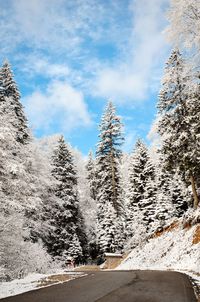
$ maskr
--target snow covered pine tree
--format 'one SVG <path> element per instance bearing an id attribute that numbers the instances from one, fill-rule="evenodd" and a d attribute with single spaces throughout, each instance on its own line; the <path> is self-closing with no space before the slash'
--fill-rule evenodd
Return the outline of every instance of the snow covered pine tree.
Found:
<path id="1" fill-rule="evenodd" d="M 144 225 L 148 231 L 153 228 L 155 212 L 156 195 L 155 180 L 155 170 L 153 165 L 150 159 L 147 148 L 141 140 L 137 140 L 134 151 L 131 157 L 129 171 L 129 183 L 127 197 L 128 202 L 127 203 L 128 212 L 127 215 L 127 235 L 130 239 L 134 234 L 134 229 L 132 229 L 132 226 L 136 220 Z"/>
<path id="2" fill-rule="evenodd" d="M 192 83 L 190 76 L 185 71 L 185 65 L 179 50 L 175 49 L 172 53 L 167 63 L 163 80 L 163 86 L 160 92 L 158 107 L 160 116 L 159 121 L 158 131 L 162 139 L 161 153 L 165 164 L 165 168 L 173 173 L 177 172 L 185 178 L 186 182 L 190 181 L 192 186 L 194 202 L 193 204 L 194 208 L 197 208 L 198 202 L 197 186 L 199 185 L 199 169 L 200 165 L 199 142 L 199 133 L 200 125 L 199 120 L 200 114 L 199 95 L 193 91 L 199 91 L 199 85 Z M 190 85 L 195 89 L 191 91 Z"/>
<path id="3" fill-rule="evenodd" d="M 0 264 L 1 278 L 7 280 L 24 276 L 30 272 L 38 271 L 42 272 L 48 265 L 49 259 L 41 244 L 35 243 L 30 242 L 30 229 L 29 227 L 32 222 L 32 217 L 26 217 L 25 212 L 37 207 L 41 196 L 38 184 L 38 178 L 32 168 L 32 156 L 30 144 L 30 132 L 27 125 L 27 121 L 24 113 L 22 104 L 20 102 L 20 95 L 8 62 L 5 62 L 3 66 L 0 70 L 0 155 L 1 159 L 0 170 L 0 232 L 1 236 L 0 245 Z"/>
<path id="4" fill-rule="evenodd" d="M 87 242 L 84 230 L 84 225 L 82 216 L 80 212 L 77 185 L 77 178 L 72 155 L 68 147 L 65 143 L 63 136 L 61 136 L 59 140 L 58 145 L 54 152 L 53 159 L 53 165 L 52 174 L 57 181 L 57 183 L 54 189 L 55 194 L 58 198 L 57 204 L 53 210 L 53 219 L 52 224 L 54 227 L 54 232 L 51 232 L 48 242 L 48 251 L 55 257 L 64 262 L 68 256 L 71 256 L 77 263 L 83 259 L 86 248 Z"/>
<path id="5" fill-rule="evenodd" d="M 87 175 L 87 179 L 89 184 L 90 192 L 90 197 L 94 200 L 96 200 L 96 173 L 95 161 L 93 158 L 92 150 L 89 154 L 88 159 L 87 166 L 86 164 Z"/>
<path id="6" fill-rule="evenodd" d="M 100 129 L 100 140 L 97 146 L 96 158 L 97 172 L 97 197 L 96 195 L 97 203 L 97 240 L 101 252 L 115 252 L 121 250 L 123 247 L 124 234 L 123 233 L 123 214 L 122 189 L 120 185 L 119 164 L 122 152 L 121 153 L 120 147 L 124 139 L 122 135 L 122 125 L 119 117 L 116 116 L 115 109 L 111 101 L 109 102 L 103 115 L 99 129 Z"/>
<path id="7" fill-rule="evenodd" d="M 0 71 L 0 84 L 1 90 L 0 88 L 1 101 L 4 101 L 6 105 L 4 109 L 8 114 L 10 111 L 10 115 L 12 115 L 12 125 L 15 129 L 16 133 L 16 138 L 17 142 L 19 142 L 23 144 L 26 144 L 30 137 L 29 129 L 28 129 L 26 116 L 25 117 L 22 105 L 20 101 L 20 95 L 16 82 L 14 81 L 13 74 L 8 61 L 5 61 Z"/>

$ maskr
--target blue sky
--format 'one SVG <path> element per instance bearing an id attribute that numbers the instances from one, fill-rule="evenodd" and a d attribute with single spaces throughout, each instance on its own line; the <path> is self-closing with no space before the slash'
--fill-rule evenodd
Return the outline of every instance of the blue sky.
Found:
<path id="1" fill-rule="evenodd" d="M 34 134 L 38 137 L 46 136 L 62 132 L 67 140 L 86 155 L 90 149 L 94 149 L 98 139 L 98 125 L 107 100 L 112 100 L 116 106 L 125 126 L 125 133 L 126 141 L 123 149 L 130 152 L 135 141 L 139 136 L 146 140 L 156 112 L 155 108 L 164 64 L 169 54 L 170 46 L 166 43 L 163 31 L 167 25 L 165 16 L 168 5 L 168 0 L 31 0 L 0 0 L 0 36 L 1 44 L 0 51 L 1 63 L 6 58 L 11 62 L 22 96 L 22 101 Z"/>

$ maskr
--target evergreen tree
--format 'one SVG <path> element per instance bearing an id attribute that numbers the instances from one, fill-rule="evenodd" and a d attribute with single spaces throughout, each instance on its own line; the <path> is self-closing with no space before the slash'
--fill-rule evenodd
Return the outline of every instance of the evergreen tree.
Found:
<path id="1" fill-rule="evenodd" d="M 90 219 L 87 221 L 90 222 L 88 230 L 88 241 L 89 253 L 90 261 L 96 261 L 97 257 L 99 253 L 97 243 L 96 216 L 96 199 L 97 189 L 96 170 L 96 166 L 95 159 L 93 159 L 93 155 L 91 150 L 88 156 L 88 160 L 86 166 L 86 172 L 87 172 L 86 176 L 89 194 L 89 198 L 88 196 L 87 201 L 89 200 L 90 202 L 89 207 L 90 205 L 90 209 L 86 209 L 87 213 L 90 213 Z M 94 206 L 92 203 L 95 203 L 95 208 Z"/>
<path id="2" fill-rule="evenodd" d="M 97 210 L 97 228 L 98 242 L 101 252 L 110 251 L 114 252 L 122 248 L 123 244 L 123 217 L 122 189 L 120 184 L 119 163 L 122 153 L 120 147 L 123 141 L 122 130 L 122 125 L 120 119 L 116 114 L 113 104 L 109 102 L 101 121 L 100 128 L 100 140 L 98 144 L 96 155 L 97 157 L 97 197 L 96 195 L 98 209 Z"/>
<path id="3" fill-rule="evenodd" d="M 0 70 L 0 100 L 1 102 L 5 102 L 6 106 L 4 106 L 5 113 L 6 112 L 12 114 L 12 124 L 15 130 L 16 140 L 25 145 L 30 138 L 30 132 L 27 125 L 27 121 L 26 117 L 24 113 L 23 107 L 20 101 L 20 95 L 16 82 L 14 81 L 14 77 L 9 64 L 6 60 Z"/>
<path id="4" fill-rule="evenodd" d="M 146 146 L 138 139 L 133 154 L 131 158 L 129 170 L 129 183 L 127 196 L 128 202 L 128 211 L 129 215 L 127 224 L 128 232 L 127 236 L 130 237 L 134 236 L 134 231 L 131 227 L 132 221 L 136 220 L 133 216 L 140 217 L 137 219 L 142 220 L 148 231 L 151 227 L 153 225 L 155 213 L 156 192 L 156 188 L 154 183 L 155 179 L 155 174 L 154 167 L 150 159 Z"/>
<path id="5" fill-rule="evenodd" d="M 171 200 L 174 207 L 174 216 L 178 218 L 182 216 L 187 210 L 190 203 L 190 198 L 189 193 L 186 186 L 182 180 L 181 179 L 180 175 L 177 174 L 179 173 L 175 173 L 175 175 L 173 175 L 171 179 L 170 185 L 171 191 L 170 189 Z"/>
<path id="6" fill-rule="evenodd" d="M 157 186 L 156 188 L 155 178 L 152 179 L 151 175 L 147 180 L 146 182 L 145 189 L 143 197 L 139 203 L 139 208 L 141 209 L 143 216 L 143 221 L 145 226 L 148 233 L 153 233 L 151 232 L 155 231 L 155 216 L 156 212 L 157 194 Z"/>
<path id="7" fill-rule="evenodd" d="M 40 264 L 45 261 L 44 257 L 48 258 L 41 244 L 31 242 L 32 237 L 31 232 L 33 228 L 38 230 L 41 225 L 39 219 L 33 218 L 32 212 L 40 213 L 41 205 L 47 194 L 45 191 L 45 185 L 44 173 L 35 165 L 42 166 L 42 161 L 39 165 L 34 159 L 33 152 L 34 144 L 31 140 L 27 145 L 18 139 L 21 134 L 20 129 L 16 127 L 18 124 L 18 117 L 15 112 L 13 103 L 13 99 L 12 95 L 6 96 L 1 73 L 0 82 L 1 87 L 0 92 L 0 155 L 1 159 L 0 168 L 0 202 L 1 224 L 0 226 L 1 240 L 0 252 L 1 256 L 0 267 L 3 267 L 5 279 L 14 278 L 26 275 L 28 272 L 40 271 Z M 41 257 L 37 257 L 37 252 Z"/>
<path id="8" fill-rule="evenodd" d="M 88 159 L 87 166 L 86 164 L 87 175 L 87 179 L 89 184 L 90 192 L 90 197 L 94 200 L 96 200 L 96 173 L 95 160 L 94 162 L 92 151 L 89 154 Z"/>
<path id="9" fill-rule="evenodd" d="M 158 166 L 156 170 L 157 177 L 156 181 L 157 187 L 157 193 L 156 214 L 156 223 L 157 221 L 156 229 L 158 230 L 162 230 L 162 228 L 166 225 L 167 225 L 171 218 L 175 216 L 175 209 L 172 202 L 172 175 L 168 174 L 170 173 L 168 172 L 163 169 L 162 162 L 160 161 Z"/>
<path id="10" fill-rule="evenodd" d="M 73 256 L 76 261 L 79 261 L 83 256 L 84 241 L 86 240 L 83 229 L 84 228 L 81 214 L 79 208 L 79 204 L 77 188 L 77 177 L 73 162 L 73 158 L 69 149 L 65 143 L 63 136 L 59 140 L 58 145 L 54 152 L 53 159 L 53 165 L 52 174 L 57 182 L 54 190 L 57 200 L 55 207 L 51 209 L 53 218 L 51 223 L 55 230 L 51 233 L 47 244 L 49 251 L 53 256 L 65 261 L 66 256 Z"/>
<path id="11" fill-rule="evenodd" d="M 199 111 L 200 107 L 199 102 L 199 95 L 189 88 L 191 84 L 190 77 L 185 72 L 185 65 L 179 50 L 174 50 L 171 55 L 167 63 L 163 80 L 163 86 L 160 93 L 158 106 L 160 117 L 158 130 L 162 138 L 162 143 L 161 152 L 164 157 L 165 165 L 166 169 L 174 173 L 177 171 L 185 177 L 186 181 L 189 179 L 192 185 L 194 201 L 194 207 L 196 208 L 198 204 L 197 186 L 199 181 L 198 177 L 200 164 L 199 161 L 199 126 L 200 128 L 199 119 L 200 115 Z M 192 88 L 199 86 L 194 84 Z"/>

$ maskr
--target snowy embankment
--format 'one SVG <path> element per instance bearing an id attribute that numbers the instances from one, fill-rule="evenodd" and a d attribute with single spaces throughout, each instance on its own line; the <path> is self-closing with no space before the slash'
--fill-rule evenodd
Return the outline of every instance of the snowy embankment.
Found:
<path id="1" fill-rule="evenodd" d="M 180 229 L 180 227 L 171 231 L 167 232 L 160 236 L 155 238 L 150 239 L 148 242 L 134 249 L 122 263 L 118 268 L 119 269 L 153 269 L 164 269 L 183 270 L 187 270 L 195 272 L 200 274 L 200 242 L 195 244 L 193 242 L 194 238 L 194 234 L 200 225 L 196 225 L 187 230 L 188 229 Z"/>
<path id="2" fill-rule="evenodd" d="M 22 279 L 16 279 L 9 282 L 4 282 L 0 283 L 0 299 L 3 298 L 16 295 L 33 290 L 39 289 L 40 288 L 49 286 L 60 283 L 66 282 L 71 280 L 77 278 L 87 275 L 80 272 L 73 272 L 59 271 L 55 274 L 51 275 L 53 274 L 46 275 L 48 274 L 30 274 L 24 278 Z"/>
<path id="3" fill-rule="evenodd" d="M 196 223 L 195 225 L 191 225 L 185 224 L 184 229 L 181 221 L 167 231 L 156 235 L 152 238 L 147 241 L 142 243 L 138 246 L 132 250 L 125 260 L 117 267 L 117 270 L 131 270 L 144 269 L 167 270 L 171 270 L 180 271 L 185 273 L 189 275 L 200 283 L 200 223 Z"/>

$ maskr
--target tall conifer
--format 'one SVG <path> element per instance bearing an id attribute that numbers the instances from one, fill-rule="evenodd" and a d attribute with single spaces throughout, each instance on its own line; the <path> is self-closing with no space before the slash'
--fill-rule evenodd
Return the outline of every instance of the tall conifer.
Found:
<path id="1" fill-rule="evenodd" d="M 0 70 L 0 92 L 1 102 L 3 101 L 6 105 L 5 104 L 4 110 L 12 115 L 12 119 L 11 122 L 15 130 L 16 134 L 16 140 L 25 145 L 30 138 L 30 132 L 27 125 L 27 121 L 26 117 L 24 113 L 23 107 L 20 101 L 20 94 L 11 69 L 10 64 L 6 60 Z"/>
<path id="2" fill-rule="evenodd" d="M 198 93 L 194 94 L 198 89 L 199 85 L 191 82 L 190 75 L 186 74 L 185 64 L 179 51 L 175 49 L 167 62 L 163 79 L 162 88 L 160 92 L 158 107 L 160 117 L 158 130 L 161 136 L 162 140 L 161 152 L 163 156 L 165 164 L 165 168 L 171 172 L 175 173 L 177 171 L 184 176 L 186 181 L 190 180 L 192 186 L 194 201 L 194 208 L 196 208 L 198 204 L 197 188 L 199 184 L 199 166 L 200 168 L 199 155 L 199 119 L 200 115 L 199 110 L 199 97 Z M 192 92 L 190 86 L 192 86 L 194 90 Z"/>
<path id="3" fill-rule="evenodd" d="M 122 125 L 119 117 L 116 116 L 115 109 L 111 101 L 109 102 L 103 115 L 99 129 L 100 129 L 99 141 L 96 154 L 97 158 L 97 204 L 98 208 L 97 213 L 97 229 L 98 241 L 101 251 L 114 252 L 121 249 L 123 245 L 123 214 L 122 191 L 120 183 L 119 163 L 122 152 L 120 148 L 124 139 L 122 133 Z"/>

